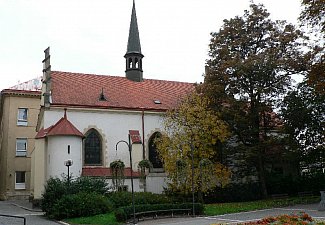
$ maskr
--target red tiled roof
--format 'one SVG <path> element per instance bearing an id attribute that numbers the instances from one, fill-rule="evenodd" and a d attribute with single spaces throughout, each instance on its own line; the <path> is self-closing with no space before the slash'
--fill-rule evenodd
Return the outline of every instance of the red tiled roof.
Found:
<path id="1" fill-rule="evenodd" d="M 149 110 L 153 110 L 164 111 L 176 105 L 179 98 L 194 90 L 194 84 L 190 83 L 170 81 L 146 79 L 142 82 L 137 82 L 131 81 L 124 77 L 110 76 L 87 74 L 65 72 L 51 71 L 52 91 L 52 105 L 65 106 L 107 108 Z M 100 94 L 103 92 L 106 101 L 100 101 Z M 155 100 L 159 100 L 161 104 L 155 104 Z"/>
<path id="2" fill-rule="evenodd" d="M 90 176 L 101 177 L 99 176 L 106 177 L 110 177 L 112 176 L 112 172 L 111 168 L 103 167 L 86 167 L 82 168 L 82 176 Z M 131 175 L 131 169 L 129 168 L 125 168 L 124 171 L 124 176 L 126 177 L 130 177 Z M 140 175 L 140 173 L 136 171 L 133 171 L 132 175 L 135 177 L 139 177 Z"/>
<path id="3" fill-rule="evenodd" d="M 37 139 L 39 138 L 43 138 L 47 136 L 63 135 L 64 136 L 77 136 L 84 137 L 84 135 L 68 120 L 66 116 L 66 111 L 63 117 L 54 125 L 46 129 L 42 128 L 37 134 L 35 138 Z"/>
<path id="4" fill-rule="evenodd" d="M 48 132 L 53 126 L 49 126 L 51 127 L 44 129 L 45 128 L 41 128 L 35 137 L 35 139 L 45 138 L 46 137 Z"/>
<path id="5" fill-rule="evenodd" d="M 129 130 L 129 132 L 132 143 L 139 144 L 141 144 L 142 143 L 140 134 L 138 130 Z"/>

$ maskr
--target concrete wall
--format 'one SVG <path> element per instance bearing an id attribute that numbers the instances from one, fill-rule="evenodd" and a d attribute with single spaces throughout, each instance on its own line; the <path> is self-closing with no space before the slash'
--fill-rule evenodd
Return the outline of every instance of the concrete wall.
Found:
<path id="1" fill-rule="evenodd" d="M 148 173 L 150 174 L 146 177 L 147 191 L 147 192 L 158 193 L 162 193 L 167 186 L 167 177 L 165 173 Z"/>
<path id="2" fill-rule="evenodd" d="M 69 173 L 74 177 L 80 177 L 82 170 L 82 161 L 81 157 L 82 151 L 82 138 L 75 136 L 48 136 L 48 149 L 46 157 L 47 167 L 47 174 L 46 178 L 48 179 L 51 177 L 57 177 L 61 178 L 61 174 L 67 175 L 68 169 L 63 163 L 69 159 L 73 159 L 73 163 L 69 169 Z M 68 152 L 68 145 L 70 145 L 70 155 Z"/>
<path id="3" fill-rule="evenodd" d="M 0 178 L 1 176 L 0 189 L 0 197 L 6 199 L 17 198 L 27 198 L 30 194 L 31 164 L 31 153 L 34 148 L 34 138 L 36 134 L 35 130 L 40 102 L 40 95 L 35 95 L 23 94 L 19 95 L 13 94 L 5 94 L 2 96 L 3 104 L 3 109 L 1 131 L 1 149 L 0 153 L 2 158 L 1 163 Z M 16 138 L 27 138 L 27 157 L 16 157 Z M 24 190 L 15 190 L 15 171 L 25 171 L 26 175 L 26 185 Z M 18 108 L 27 108 L 28 110 L 27 126 L 17 126 L 17 118 Z"/>
<path id="4" fill-rule="evenodd" d="M 47 142 L 45 138 L 41 138 L 43 139 L 36 139 L 35 144 L 35 149 L 32 156 L 33 157 L 32 170 L 32 179 L 31 179 L 33 182 L 31 187 L 33 191 L 32 193 L 35 199 L 40 199 L 44 189 L 45 180 L 47 171 L 46 164 L 47 146 Z"/>

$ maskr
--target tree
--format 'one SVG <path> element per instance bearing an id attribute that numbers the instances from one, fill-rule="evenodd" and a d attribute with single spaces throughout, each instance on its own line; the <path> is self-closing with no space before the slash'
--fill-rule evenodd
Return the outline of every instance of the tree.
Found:
<path id="1" fill-rule="evenodd" d="M 303 23 L 308 24 L 312 26 L 318 26 L 320 29 L 324 34 L 325 36 L 325 0 L 303 0 L 302 3 L 303 10 L 302 11 L 299 18 Z"/>
<path id="2" fill-rule="evenodd" d="M 208 99 L 200 94 L 194 93 L 188 96 L 179 103 L 177 107 L 168 111 L 164 119 L 165 134 L 157 140 L 157 148 L 164 165 L 164 168 L 167 173 L 170 180 L 170 188 L 175 191 L 183 191 L 186 193 L 190 192 L 192 187 L 192 165 L 194 170 L 194 190 L 200 192 L 205 192 L 218 185 L 224 186 L 227 182 L 230 175 L 230 171 L 217 161 L 217 143 L 225 141 L 228 135 L 227 124 L 220 119 L 218 114 L 208 108 Z M 192 164 L 192 153 L 194 163 Z"/>
<path id="3" fill-rule="evenodd" d="M 212 37 L 210 43 L 209 58 L 207 61 L 207 71 L 205 75 L 205 92 L 214 102 L 214 108 L 219 111 L 222 105 L 226 105 L 233 113 L 228 120 L 233 132 L 239 139 L 241 143 L 254 158 L 259 180 L 262 188 L 263 196 L 266 197 L 267 193 L 265 181 L 265 148 L 268 137 L 265 133 L 266 126 L 260 126 L 264 121 L 266 111 L 272 110 L 291 85 L 291 75 L 300 73 L 302 71 L 306 70 L 303 53 L 300 49 L 304 39 L 303 33 L 284 21 L 278 21 L 274 22 L 269 19 L 269 14 L 263 5 L 250 4 L 250 10 L 245 10 L 243 17 L 237 17 L 224 21 L 222 28 L 217 32 L 211 33 Z M 230 109 L 234 107 L 240 110 Z"/>
<path id="4" fill-rule="evenodd" d="M 311 38 L 313 41 L 315 46 L 311 48 L 309 59 L 308 84 L 313 87 L 315 91 L 321 94 L 325 94 L 325 49 L 324 45 L 325 31 L 325 0 L 302 0 L 302 6 L 303 8 L 299 18 L 302 26 L 308 26 L 308 25 L 312 27 L 313 37 Z"/>
<path id="5" fill-rule="evenodd" d="M 325 48 L 323 47 L 317 46 L 312 49 L 310 53 L 309 68 L 307 76 L 307 82 L 310 87 L 318 94 L 325 95 Z"/>
<path id="6" fill-rule="evenodd" d="M 285 124 L 285 130 L 292 141 L 291 145 L 296 146 L 292 149 L 297 149 L 300 156 L 300 164 L 302 168 L 321 170 L 325 167 L 325 95 L 321 95 L 314 91 L 312 87 L 310 87 L 306 81 L 304 81 L 298 85 L 297 89 L 290 92 L 284 99 L 282 109 L 281 109 Z"/>

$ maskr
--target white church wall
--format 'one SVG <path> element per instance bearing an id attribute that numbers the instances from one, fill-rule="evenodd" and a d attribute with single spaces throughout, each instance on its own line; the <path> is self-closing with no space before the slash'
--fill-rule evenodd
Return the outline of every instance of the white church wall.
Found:
<path id="1" fill-rule="evenodd" d="M 70 173 L 73 177 L 78 177 L 81 175 L 82 167 L 81 155 L 82 153 L 82 141 L 81 137 L 73 136 L 48 136 L 48 143 L 47 166 L 47 180 L 51 177 L 57 177 L 61 178 L 62 173 L 63 174 L 67 175 L 67 168 L 64 163 L 66 160 L 71 159 L 73 160 L 73 165 L 69 167 Z M 68 145 L 70 145 L 70 155 L 68 149 Z"/>
<path id="2" fill-rule="evenodd" d="M 149 174 L 146 178 L 147 190 L 148 192 L 157 193 L 161 193 L 164 191 L 164 187 L 167 187 L 166 182 L 167 182 L 167 178 L 165 173 L 149 173 Z"/>
<path id="3" fill-rule="evenodd" d="M 138 178 L 133 178 L 134 193 L 135 192 L 142 192 L 144 191 L 143 186 L 141 183 L 140 179 Z M 124 186 L 126 186 L 127 187 L 127 191 L 132 191 L 131 184 L 131 180 L 128 176 L 126 179 L 125 177 Z M 111 189 L 112 191 L 113 187 L 113 183 L 111 179 L 108 179 L 107 182 L 108 185 Z"/>
<path id="4" fill-rule="evenodd" d="M 138 111 L 106 110 L 93 110 L 67 109 L 67 119 L 80 131 L 84 134 L 90 129 L 93 128 L 97 130 L 102 136 L 103 140 L 103 152 L 104 164 L 101 166 L 108 167 L 112 161 L 120 159 L 124 162 L 126 167 L 130 167 L 130 161 L 128 147 L 125 143 L 118 144 L 118 149 L 116 152 L 116 143 L 121 140 L 128 142 L 128 136 L 129 130 L 138 130 L 142 139 L 144 137 L 145 147 L 145 156 L 148 160 L 148 142 L 151 136 L 156 132 L 162 132 L 162 117 L 163 113 L 151 112 L 144 112 L 144 116 L 142 115 L 142 111 Z M 166 175 L 162 173 L 149 174 L 147 178 L 147 191 L 155 193 L 161 193 L 166 185 Z M 44 126 L 46 128 L 54 124 L 64 116 L 64 109 L 57 109 L 51 108 L 51 111 L 45 111 L 44 118 L 45 123 Z M 142 160 L 143 150 L 142 145 L 135 144 L 132 151 L 133 165 L 133 170 L 137 172 L 137 164 Z M 52 164 L 51 167 L 52 174 L 56 174 L 67 173 L 67 169 L 63 164 L 64 160 L 66 160 L 68 156 L 60 155 L 56 161 L 58 161 L 57 165 Z M 68 140 L 63 140 L 60 136 L 61 141 L 56 143 L 56 148 L 61 149 L 66 153 Z M 134 179 L 134 191 L 143 191 L 143 186 L 138 179 Z M 79 162 L 81 170 L 83 165 L 82 156 L 82 143 L 81 146 L 81 157 Z M 126 179 L 125 183 L 131 191 L 130 179 Z M 144 120 L 144 135 L 142 131 L 142 117 Z M 53 146 L 50 142 L 48 146 Z M 74 164 L 75 166 L 76 161 L 74 158 Z M 72 170 L 74 166 L 71 167 Z"/>
<path id="5" fill-rule="evenodd" d="M 103 147 L 104 149 L 105 167 L 109 167 L 110 162 L 120 159 L 124 162 L 126 167 L 130 167 L 129 158 L 129 153 L 127 145 L 121 142 L 118 146 L 118 151 L 116 151 L 116 143 L 121 140 L 128 141 L 128 134 L 129 130 L 139 130 L 142 139 L 142 112 L 137 110 L 137 112 L 117 110 L 89 110 L 67 109 L 67 119 L 80 131 L 84 134 L 91 128 L 101 130 L 103 138 L 105 138 Z M 162 130 L 162 113 L 149 113 L 145 112 L 144 117 L 144 126 L 145 128 L 144 132 L 145 142 L 147 142 L 149 137 L 156 131 Z M 59 119 L 63 117 L 64 113 L 63 109 L 53 109 L 50 111 L 46 111 L 45 114 L 44 125 L 46 128 L 56 123 Z M 133 158 L 137 159 L 142 156 L 142 148 L 137 148 L 133 154 L 138 154 Z M 133 170 L 137 170 L 136 166 Z M 144 144 L 147 148 L 147 143 Z"/>

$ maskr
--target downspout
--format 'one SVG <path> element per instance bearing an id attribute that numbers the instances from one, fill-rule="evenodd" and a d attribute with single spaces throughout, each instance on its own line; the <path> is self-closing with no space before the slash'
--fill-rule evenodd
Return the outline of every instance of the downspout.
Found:
<path id="1" fill-rule="evenodd" d="M 142 109 L 142 141 L 143 153 L 143 157 L 141 158 L 145 159 L 145 134 L 144 125 L 145 127 L 144 120 L 144 109 Z"/>

